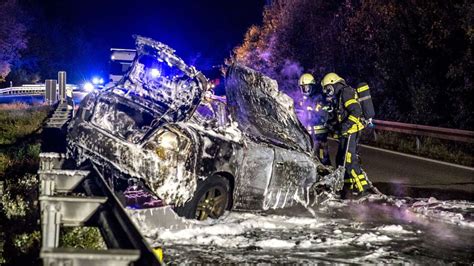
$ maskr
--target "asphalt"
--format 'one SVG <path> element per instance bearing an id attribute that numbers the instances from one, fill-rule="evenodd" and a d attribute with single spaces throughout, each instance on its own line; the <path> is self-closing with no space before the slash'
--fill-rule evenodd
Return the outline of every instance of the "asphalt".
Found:
<path id="1" fill-rule="evenodd" d="M 364 145 L 360 145 L 359 150 L 363 168 L 374 185 L 385 194 L 400 196 L 419 197 L 434 197 L 438 199 L 447 200 L 449 199 L 468 200 L 474 201 L 474 168 L 459 166 L 452 164 L 428 159 L 401 153 L 389 151 Z M 333 163 L 337 148 L 337 143 L 334 141 L 330 141 L 330 152 Z"/>

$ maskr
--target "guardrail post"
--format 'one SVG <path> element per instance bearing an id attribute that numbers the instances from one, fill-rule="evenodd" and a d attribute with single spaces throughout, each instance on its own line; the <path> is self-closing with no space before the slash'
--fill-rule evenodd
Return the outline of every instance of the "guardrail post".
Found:
<path id="1" fill-rule="evenodd" d="M 41 179 L 40 188 L 40 194 L 43 195 L 53 195 L 55 189 L 54 187 L 55 183 L 51 180 L 47 180 Z"/>
<path id="2" fill-rule="evenodd" d="M 376 130 L 374 128 L 373 132 L 374 140 L 376 143 L 378 138 Z"/>
<path id="3" fill-rule="evenodd" d="M 416 147 L 417 151 L 419 151 L 421 147 L 421 142 L 418 136 L 416 136 Z"/>
<path id="4" fill-rule="evenodd" d="M 59 71 L 58 74 L 59 95 L 60 104 L 61 103 L 65 102 L 66 98 L 66 72 L 64 71 Z"/>
<path id="5" fill-rule="evenodd" d="M 42 247 L 48 247 L 53 248 L 58 247 L 59 243 L 59 235 L 61 219 L 61 214 L 57 208 L 56 204 L 48 204 L 42 203 L 46 205 L 41 209 L 43 209 L 42 220 Z"/>
<path id="6" fill-rule="evenodd" d="M 45 100 L 48 104 L 52 104 L 56 102 L 57 98 L 56 89 L 56 80 L 48 79 L 49 80 L 45 80 L 45 85 L 46 89 L 45 94 Z"/>

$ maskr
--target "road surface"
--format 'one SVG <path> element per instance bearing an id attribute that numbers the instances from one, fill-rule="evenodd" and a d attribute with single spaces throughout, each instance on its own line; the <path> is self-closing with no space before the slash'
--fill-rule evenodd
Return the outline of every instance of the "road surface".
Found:
<path id="1" fill-rule="evenodd" d="M 474 168 L 459 166 L 452 164 L 440 162 L 419 157 L 385 150 L 363 145 L 360 145 L 360 153 L 363 167 L 367 173 L 371 181 L 383 192 L 387 194 L 399 196 L 424 197 L 435 197 L 438 199 L 461 199 L 474 201 Z M 330 141 L 330 151 L 333 163 L 338 144 L 334 141 Z"/>
<path id="2" fill-rule="evenodd" d="M 217 220 L 196 221 L 193 228 L 178 230 L 167 230 L 154 227 L 147 231 L 143 225 L 139 227 L 152 244 L 163 247 L 166 262 L 176 264 L 185 263 L 189 264 L 200 263 L 220 264 L 225 263 L 305 264 L 324 263 L 341 263 L 372 264 L 376 263 L 403 264 L 410 263 L 419 264 L 474 263 L 474 225 L 472 214 L 474 210 L 474 204 L 463 201 L 438 201 L 434 199 L 414 200 L 392 198 L 392 202 L 384 203 L 354 203 L 338 200 L 326 202 L 314 208 L 313 215 L 301 206 L 261 213 L 241 212 L 228 212 Z"/>

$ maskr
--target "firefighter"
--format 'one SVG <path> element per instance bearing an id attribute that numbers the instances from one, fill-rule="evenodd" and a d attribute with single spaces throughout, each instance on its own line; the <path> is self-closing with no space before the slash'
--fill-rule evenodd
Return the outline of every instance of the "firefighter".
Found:
<path id="1" fill-rule="evenodd" d="M 301 113 L 300 111 L 299 118 L 304 125 L 314 140 L 314 145 L 313 150 L 316 155 L 324 165 L 330 165 L 330 160 L 329 156 L 327 139 L 328 135 L 328 131 L 325 126 L 328 116 L 322 94 L 317 92 L 317 86 L 314 77 L 308 73 L 304 73 L 299 80 L 299 85 L 303 95 L 303 99 L 299 102 Z"/>
<path id="2" fill-rule="evenodd" d="M 369 183 L 364 173 L 361 168 L 359 159 L 356 151 L 361 131 L 364 127 L 361 120 L 363 115 L 361 106 L 357 100 L 357 96 L 355 91 L 352 87 L 348 86 L 343 78 L 334 73 L 328 73 L 322 79 L 321 84 L 323 92 L 334 111 L 334 119 L 330 122 L 339 138 L 339 145 L 335 163 L 339 166 L 344 165 L 345 169 L 344 185 L 342 193 L 342 198 L 357 198 L 368 194 Z"/>

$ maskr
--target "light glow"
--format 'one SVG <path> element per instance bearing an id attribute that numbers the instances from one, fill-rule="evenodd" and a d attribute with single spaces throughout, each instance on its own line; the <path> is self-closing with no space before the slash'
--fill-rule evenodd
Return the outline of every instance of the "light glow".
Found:
<path id="1" fill-rule="evenodd" d="M 84 90 L 89 92 L 93 90 L 94 89 L 94 85 L 92 83 L 88 82 L 86 82 L 83 86 L 83 88 Z"/>
<path id="2" fill-rule="evenodd" d="M 103 84 L 104 83 L 104 79 L 103 78 L 95 77 L 92 79 L 92 83 L 95 85 Z"/>
<path id="3" fill-rule="evenodd" d="M 156 78 L 160 76 L 161 74 L 159 70 L 155 68 L 154 68 L 152 69 L 151 69 L 150 73 L 152 78 Z"/>

